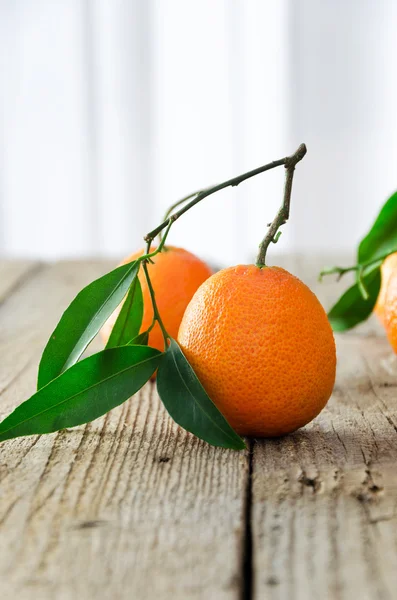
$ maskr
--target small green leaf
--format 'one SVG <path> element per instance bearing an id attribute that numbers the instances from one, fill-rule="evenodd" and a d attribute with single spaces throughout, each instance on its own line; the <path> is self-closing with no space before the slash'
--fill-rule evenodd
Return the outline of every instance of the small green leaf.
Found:
<path id="1" fill-rule="evenodd" d="M 142 323 L 143 311 L 143 299 L 141 285 L 138 277 L 135 277 L 114 325 L 107 343 L 106 348 L 111 348 L 124 345 L 138 335 Z"/>
<path id="2" fill-rule="evenodd" d="M 397 250 L 397 192 L 395 192 L 386 202 L 379 213 L 373 225 L 368 234 L 364 237 L 359 246 L 358 251 L 358 256 L 357 263 L 364 264 L 377 258 Z"/>
<path id="3" fill-rule="evenodd" d="M 363 277 L 369 297 L 366 301 L 363 297 L 357 282 L 345 292 L 329 312 L 328 317 L 334 331 L 341 332 L 352 328 L 368 318 L 372 312 L 376 302 L 379 293 L 381 280 L 380 270 L 379 265 Z"/>
<path id="4" fill-rule="evenodd" d="M 128 345 L 141 345 L 145 346 L 148 344 L 149 336 L 149 331 L 144 331 L 138 335 L 129 342 L 128 341 Z"/>
<path id="5" fill-rule="evenodd" d="M 234 431 L 209 397 L 201 384 L 176 341 L 172 339 L 170 344 L 160 364 L 157 375 L 157 388 L 161 399 L 170 415 L 178 424 L 198 437 L 213 445 L 235 449 L 242 449 L 246 447 L 244 442 Z"/>
<path id="6" fill-rule="evenodd" d="M 0 441 L 21 436 L 47 433 L 83 424 L 92 421 L 125 401 L 138 391 L 157 369 L 163 354 L 153 348 L 141 346 L 124 346 L 97 353 L 77 363 L 37 392 L 29 399 L 16 408 L 0 425 Z"/>
<path id="7" fill-rule="evenodd" d="M 39 367 L 38 380 L 38 389 L 43 387 L 78 361 L 83 352 L 112 313 L 122 301 L 133 281 L 137 276 L 140 265 L 140 260 L 121 266 L 91 283 L 82 290 L 78 294 L 66 310 L 50 338 L 44 350 Z"/>

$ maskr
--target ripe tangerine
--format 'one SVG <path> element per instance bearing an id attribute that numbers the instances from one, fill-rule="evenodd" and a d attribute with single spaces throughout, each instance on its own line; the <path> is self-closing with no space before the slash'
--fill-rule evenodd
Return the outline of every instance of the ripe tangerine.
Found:
<path id="1" fill-rule="evenodd" d="M 280 267 L 259 268 L 253 265 L 238 265 L 218 272 L 205 281 L 196 292 L 186 310 L 179 329 L 178 340 L 182 349 L 208 394 L 238 434 L 256 436 L 278 436 L 289 433 L 310 422 L 323 408 L 331 395 L 335 379 L 336 355 L 333 333 L 325 312 L 317 298 L 305 284 Z"/>

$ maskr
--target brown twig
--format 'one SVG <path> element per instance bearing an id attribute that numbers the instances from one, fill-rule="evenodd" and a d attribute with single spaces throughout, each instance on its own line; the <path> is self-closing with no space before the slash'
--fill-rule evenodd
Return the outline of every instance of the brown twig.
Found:
<path id="1" fill-rule="evenodd" d="M 173 214 L 166 219 L 158 226 L 144 237 L 145 242 L 150 242 L 168 225 L 176 220 L 191 208 L 199 202 L 210 195 L 230 186 L 236 186 L 246 180 L 259 174 L 279 166 L 286 165 L 293 157 L 286 157 L 272 162 L 222 183 L 203 190 L 196 195 L 191 201 L 178 211 Z"/>
<path id="2" fill-rule="evenodd" d="M 305 144 L 301 144 L 294 154 L 285 158 L 283 163 L 286 170 L 283 203 L 272 223 L 269 224 L 269 228 L 266 235 L 259 246 L 259 251 L 256 263 L 260 268 L 266 266 L 265 262 L 267 250 L 271 242 L 276 244 L 281 234 L 279 228 L 286 223 L 289 217 L 292 187 L 294 172 L 296 164 L 302 160 L 307 151 Z"/>

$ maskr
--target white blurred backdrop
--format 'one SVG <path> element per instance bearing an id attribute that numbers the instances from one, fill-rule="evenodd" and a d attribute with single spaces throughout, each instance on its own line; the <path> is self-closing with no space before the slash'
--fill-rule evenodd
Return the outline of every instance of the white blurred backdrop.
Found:
<path id="1" fill-rule="evenodd" d="M 272 0 L 0 0 L 0 254 L 46 258 L 93 256 L 120 257 L 141 246 L 142 235 L 159 223 L 167 206 L 196 188 L 216 183 L 292 152 L 302 140 L 308 145 L 308 155 L 297 168 L 290 220 L 277 246 L 278 251 L 321 252 L 352 248 L 372 221 L 384 199 L 397 188 L 397 81 L 394 63 L 397 52 L 397 3 L 393 0 Z M 173 226 L 169 242 L 183 245 L 202 256 L 226 264 L 252 260 L 258 244 L 281 199 L 283 176 L 282 168 L 210 197 Z"/>

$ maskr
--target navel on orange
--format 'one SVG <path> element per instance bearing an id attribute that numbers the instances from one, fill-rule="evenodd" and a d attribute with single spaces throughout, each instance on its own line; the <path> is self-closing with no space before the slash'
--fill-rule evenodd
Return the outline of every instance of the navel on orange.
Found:
<path id="1" fill-rule="evenodd" d="M 253 265 L 240 265 L 215 273 L 201 285 L 188 305 L 179 329 L 178 340 L 184 353 L 210 397 L 238 434 L 257 436 L 277 436 L 289 433 L 310 422 L 323 409 L 331 394 L 335 380 L 336 356 L 334 337 L 325 312 L 317 298 L 305 284 L 282 268 L 274 267 L 259 268 Z"/>
<path id="2" fill-rule="evenodd" d="M 153 263 L 148 264 L 149 275 L 155 292 L 157 305 L 166 329 L 171 336 L 176 337 L 183 314 L 196 289 L 213 273 L 210 267 L 193 254 L 182 248 L 168 246 L 152 258 Z M 153 309 L 145 276 L 141 268 L 139 274 L 143 294 L 144 310 L 141 332 L 147 330 L 153 322 Z M 164 349 L 163 337 L 157 321 L 149 336 L 149 345 L 160 350 Z M 121 307 L 119 307 L 111 316 L 105 324 L 101 331 L 102 337 L 106 344 Z M 121 264 L 125 264 L 134 261 L 143 254 L 144 250 L 140 250 L 125 259 Z M 151 251 L 156 249 L 152 246 Z"/>

